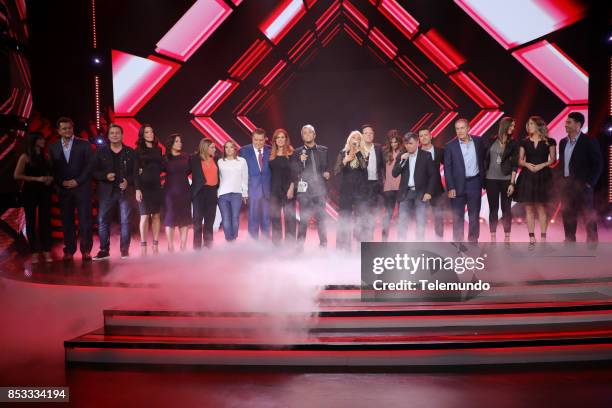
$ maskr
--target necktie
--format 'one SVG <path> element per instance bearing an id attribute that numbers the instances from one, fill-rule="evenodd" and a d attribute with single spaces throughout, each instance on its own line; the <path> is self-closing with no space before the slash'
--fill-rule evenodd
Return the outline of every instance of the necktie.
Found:
<path id="1" fill-rule="evenodd" d="M 258 159 L 260 170 L 263 170 L 263 154 L 262 149 L 259 149 L 258 152 Z"/>

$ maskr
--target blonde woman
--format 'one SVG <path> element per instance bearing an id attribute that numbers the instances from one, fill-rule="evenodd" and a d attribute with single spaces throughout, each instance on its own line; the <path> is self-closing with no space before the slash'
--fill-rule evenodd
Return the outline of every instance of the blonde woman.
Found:
<path id="1" fill-rule="evenodd" d="M 541 232 L 541 239 L 545 241 L 548 223 L 547 212 L 547 204 L 550 200 L 552 185 L 552 174 L 549 166 L 556 162 L 556 143 L 554 139 L 548 137 L 548 129 L 545 121 L 540 116 L 531 116 L 528 121 L 526 127 L 528 136 L 520 143 L 518 164 L 522 169 L 516 188 L 516 202 L 523 202 L 525 206 L 530 245 L 535 243 L 535 215 L 537 211 Z"/>
<path id="2" fill-rule="evenodd" d="M 368 178 L 367 167 L 367 163 L 365 159 L 366 151 L 363 141 L 363 137 L 361 133 L 355 130 L 350 133 L 346 141 L 344 148 L 339 152 L 334 170 L 334 174 L 341 177 L 339 191 L 339 213 L 340 217 L 337 229 L 336 248 L 341 249 L 351 250 L 351 224 L 355 221 L 354 235 L 359 241 L 361 238 L 361 229 L 357 219 L 353 220 L 353 215 L 357 216 L 359 208 L 363 204 L 365 191 Z"/>
<path id="3" fill-rule="evenodd" d="M 213 226 L 218 200 L 217 195 L 219 183 L 219 172 L 216 157 L 216 147 L 210 139 L 202 139 L 199 144 L 197 153 L 190 157 L 190 169 L 192 176 L 191 190 L 192 194 L 193 216 L 193 228 L 194 232 L 193 245 L 196 250 L 202 248 L 202 239 L 204 242 L 204 246 L 208 248 L 212 247 L 213 235 Z"/>

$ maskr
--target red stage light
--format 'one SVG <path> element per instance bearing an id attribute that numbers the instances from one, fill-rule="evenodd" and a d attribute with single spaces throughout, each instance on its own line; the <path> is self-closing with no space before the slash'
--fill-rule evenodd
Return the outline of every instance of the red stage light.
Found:
<path id="1" fill-rule="evenodd" d="M 336 0 L 315 22 L 316 30 L 320 31 L 325 24 L 329 21 L 340 8 L 340 4 L 339 0 Z"/>
<path id="2" fill-rule="evenodd" d="M 581 19 L 585 11 L 584 5 L 574 0 L 517 0 L 510 2 L 483 0 L 455 0 L 455 2 L 494 38 L 507 49 L 516 47 L 563 28 Z M 526 24 L 516 23 L 522 21 Z"/>
<path id="3" fill-rule="evenodd" d="M 412 131 L 410 132 L 417 132 L 427 121 L 433 114 L 432 112 L 428 112 L 430 113 L 425 113 L 412 127 L 410 130 Z"/>
<path id="4" fill-rule="evenodd" d="M 226 80 L 222 81 L 218 81 L 205 95 L 190 111 L 190 113 L 196 116 L 210 116 L 216 109 L 236 88 L 238 86 L 238 82 L 230 80 Z"/>
<path id="5" fill-rule="evenodd" d="M 312 46 L 315 42 L 315 36 L 312 31 L 307 31 L 294 45 L 288 52 L 287 54 L 291 62 L 295 62 L 306 50 L 308 47 Z"/>
<path id="6" fill-rule="evenodd" d="M 143 58 L 112 49 L 112 61 L 113 81 L 114 103 L 115 114 L 119 116 L 134 116 L 139 110 L 164 84 L 179 68 L 178 64 L 163 59 L 155 56 L 150 56 L 147 58 Z"/>
<path id="7" fill-rule="evenodd" d="M 374 44 L 378 46 L 381 51 L 390 59 L 393 59 L 396 55 L 398 50 L 396 46 L 375 27 L 370 31 L 368 38 L 374 43 Z"/>
<path id="8" fill-rule="evenodd" d="M 458 116 L 458 113 L 454 111 L 445 111 L 440 114 L 433 123 L 437 123 L 431 131 L 432 136 L 435 137 L 449 124 L 450 124 L 455 117 Z"/>
<path id="9" fill-rule="evenodd" d="M 347 0 L 343 0 L 343 7 L 347 12 L 347 16 L 349 16 L 352 20 L 365 29 L 367 29 L 368 25 L 368 21 L 366 17 L 351 3 Z"/>
<path id="10" fill-rule="evenodd" d="M 250 132 L 253 132 L 257 127 L 248 117 L 244 116 L 236 116 L 237 120 Z"/>
<path id="11" fill-rule="evenodd" d="M 382 0 L 378 8 L 385 17 L 399 29 L 406 37 L 410 39 L 417 33 L 419 24 L 402 6 L 398 4 L 396 0 Z"/>
<path id="12" fill-rule="evenodd" d="M 515 57 L 566 104 L 588 104 L 588 76 L 581 67 L 573 61 L 554 44 L 552 44 L 545 40 L 543 40 L 511 53 Z"/>
<path id="13" fill-rule="evenodd" d="M 343 27 L 346 33 L 352 38 L 361 46 L 363 43 L 363 39 L 353 30 L 347 25 L 344 24 Z M 612 92 L 612 87 L 611 89 L 611 94 Z"/>
<path id="14" fill-rule="evenodd" d="M 276 8 L 260 27 L 262 32 L 270 41 L 276 45 L 291 29 L 299 20 L 304 15 L 306 11 L 302 0 L 285 0 Z"/>
<path id="15" fill-rule="evenodd" d="M 226 133 L 221 126 L 218 125 L 212 118 L 208 117 L 195 117 L 191 122 L 195 127 L 212 140 L 218 148 L 222 148 L 226 141 L 231 141 L 238 146 L 240 145 Z"/>
<path id="16" fill-rule="evenodd" d="M 156 45 L 156 52 L 184 62 L 192 55 L 223 22 L 233 10 L 226 3 L 221 0 L 197 0 L 169 31 L 162 37 Z"/>
<path id="17" fill-rule="evenodd" d="M 327 46 L 335 36 L 339 33 L 341 29 L 340 25 L 337 25 L 334 29 L 330 31 L 330 33 L 321 40 L 321 43 L 323 47 Z"/>
<path id="18" fill-rule="evenodd" d="M 265 87 L 269 85 L 272 80 L 284 69 L 287 65 L 286 61 L 282 60 L 280 60 L 260 82 L 261 85 Z"/>
<path id="19" fill-rule="evenodd" d="M 426 74 L 425 74 L 407 57 L 402 55 L 395 60 L 395 64 L 409 77 L 417 84 L 423 83 L 427 78 Z"/>
<path id="20" fill-rule="evenodd" d="M 473 74 L 469 73 L 467 75 L 464 71 L 459 71 L 449 75 L 450 79 L 454 82 L 467 94 L 482 108 L 497 108 L 501 102 L 497 97 L 476 78 Z"/>
<path id="21" fill-rule="evenodd" d="M 417 36 L 413 42 L 420 50 L 446 74 L 458 70 L 458 66 L 462 64 L 465 60 L 444 38 L 435 31 L 436 30 L 431 29 L 427 33 Z"/>
<path id="22" fill-rule="evenodd" d="M 481 110 L 472 120 L 469 124 L 470 128 L 470 134 L 478 136 L 482 136 L 498 119 L 502 117 L 504 112 L 500 110 Z"/>
<path id="23" fill-rule="evenodd" d="M 237 79 L 242 80 L 248 75 L 271 50 L 273 48 L 265 41 L 257 38 L 252 45 L 247 50 L 228 71 L 230 76 Z"/>

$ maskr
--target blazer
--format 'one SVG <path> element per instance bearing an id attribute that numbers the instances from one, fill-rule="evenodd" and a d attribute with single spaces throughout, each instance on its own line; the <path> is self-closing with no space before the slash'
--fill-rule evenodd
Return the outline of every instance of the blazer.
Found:
<path id="1" fill-rule="evenodd" d="M 513 139 L 509 139 L 502 154 L 500 167 L 503 174 L 506 175 L 510 175 L 514 171 L 518 171 L 519 143 Z M 484 158 L 485 172 L 488 170 L 490 162 L 490 149 L 495 141 L 491 136 L 483 140 L 483 147 L 485 154 Z"/>
<path id="2" fill-rule="evenodd" d="M 271 151 L 271 147 L 268 145 L 264 145 L 263 150 L 263 165 L 260 170 L 257 155 L 252 144 L 248 144 L 240 148 L 239 156 L 246 160 L 248 169 L 248 189 L 250 199 L 254 201 L 261 197 L 268 199 L 270 198 L 271 184 L 271 172 L 269 164 L 269 159 Z"/>
<path id="3" fill-rule="evenodd" d="M 376 158 L 376 164 L 377 180 L 381 185 L 384 183 L 385 173 L 385 166 L 383 150 L 380 144 L 374 144 L 374 151 Z M 369 161 L 369 156 L 366 160 L 366 170 L 367 168 L 367 164 Z"/>
<path id="4" fill-rule="evenodd" d="M 458 138 L 455 138 L 446 145 L 444 157 L 444 168 L 447 190 L 451 190 L 455 189 L 457 195 L 462 195 L 465 191 L 465 184 L 466 180 L 465 173 L 465 165 Z M 478 175 L 481 185 L 484 185 L 485 172 L 484 163 L 484 150 L 481 138 L 477 136 L 470 136 L 474 143 L 479 173 Z"/>
<path id="5" fill-rule="evenodd" d="M 599 145 L 595 139 L 589 138 L 586 134 L 581 133 L 572 153 L 569 164 L 569 171 L 570 177 L 581 181 L 588 184 L 594 188 L 603 170 L 603 161 Z M 565 162 L 565 148 L 569 140 L 567 136 L 560 141 L 559 150 L 560 169 L 562 177 L 564 176 Z"/>
<path id="6" fill-rule="evenodd" d="M 134 186 L 134 169 L 136 165 L 136 157 L 133 149 L 125 145 L 123 147 L 119 154 L 120 164 L 120 171 L 116 176 L 115 181 L 112 182 L 107 179 L 107 174 L 114 171 L 113 166 L 113 160 L 112 151 L 109 145 L 99 146 L 95 154 L 92 173 L 93 177 L 97 182 L 97 193 L 100 200 L 110 197 L 115 187 L 117 187 L 123 178 L 127 179 L 128 185 L 127 190 L 132 190 Z"/>
<path id="7" fill-rule="evenodd" d="M 437 181 L 436 174 L 439 174 L 439 171 L 435 169 L 431 154 L 418 148 L 416 158 L 414 179 L 415 185 L 415 190 L 420 198 L 426 193 L 432 195 Z M 408 188 L 408 184 L 410 176 L 410 168 L 408 160 L 401 160 L 402 153 L 397 155 L 392 173 L 394 178 L 401 174 L 400 185 L 397 201 L 402 201 L 406 199 Z"/>
<path id="8" fill-rule="evenodd" d="M 192 198 L 195 198 L 197 195 L 203 188 L 206 184 L 206 180 L 204 174 L 202 170 L 201 159 L 199 153 L 195 153 L 189 157 L 189 171 L 192 175 L 192 179 L 191 188 Z M 214 157 L 215 163 L 217 166 L 217 172 L 218 180 L 220 179 L 219 175 L 218 164 L 218 157 Z M 219 183 L 218 182 L 214 187 L 218 187 Z"/>
<path id="9" fill-rule="evenodd" d="M 89 184 L 91 177 L 91 173 L 93 165 L 93 151 L 89 142 L 85 140 L 80 139 L 75 136 L 73 140 L 69 161 L 66 161 L 63 151 L 61 139 L 49 146 L 49 153 L 52 163 L 54 179 L 61 191 L 67 190 L 62 186 L 62 182 L 73 179 L 77 182 L 79 187 L 83 185 Z"/>
<path id="10" fill-rule="evenodd" d="M 440 171 L 441 165 L 444 165 L 444 159 L 445 149 L 435 146 L 433 146 L 434 152 L 433 163 L 435 172 L 434 177 L 435 178 L 434 187 L 432 193 L 430 193 L 432 197 L 436 197 L 443 193 L 445 190 Z"/>

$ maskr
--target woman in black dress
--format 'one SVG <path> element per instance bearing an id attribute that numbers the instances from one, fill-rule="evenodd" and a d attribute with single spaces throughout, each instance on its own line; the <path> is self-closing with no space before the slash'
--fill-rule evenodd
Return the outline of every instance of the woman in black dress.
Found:
<path id="1" fill-rule="evenodd" d="M 53 177 L 51 175 L 51 163 L 44 150 L 46 142 L 41 133 L 36 132 L 28 134 L 26 144 L 26 152 L 19 157 L 14 173 L 14 178 L 19 181 L 23 181 L 22 192 L 22 198 L 26 221 L 26 233 L 32 254 L 31 263 L 38 263 L 42 254 L 46 262 L 51 262 L 51 198 Z"/>
<path id="2" fill-rule="evenodd" d="M 163 198 L 163 192 L 161 186 L 162 158 L 162 152 L 157 138 L 151 125 L 145 124 L 139 129 L 136 152 L 135 171 L 134 182 L 136 190 L 136 198 L 139 207 L 140 219 L 139 227 L 141 243 L 141 255 L 147 255 L 147 234 L 150 222 L 153 239 L 152 246 L 153 253 L 158 253 L 158 240 L 161 220 L 160 211 Z"/>
<path id="3" fill-rule="evenodd" d="M 271 173 L 270 213 L 272 232 L 272 243 L 279 244 L 283 237 L 283 220 L 284 218 L 285 240 L 294 242 L 296 238 L 295 191 L 295 174 L 291 160 L 294 150 L 290 142 L 288 134 L 284 129 L 278 129 L 274 131 L 272 139 L 272 148 L 269 161 Z"/>
<path id="4" fill-rule="evenodd" d="M 165 197 L 165 205 L 164 222 L 166 234 L 168 242 L 168 252 L 174 252 L 174 230 L 178 226 L 180 234 L 180 247 L 181 251 L 186 250 L 188 228 L 192 221 L 191 212 L 191 193 L 188 179 L 189 169 L 189 155 L 182 153 L 182 142 L 180 134 L 172 134 L 169 138 L 166 145 L 166 154 L 163 162 L 166 175 L 164 187 Z"/>
<path id="5" fill-rule="evenodd" d="M 546 123 L 541 117 L 531 116 L 526 125 L 528 137 L 520 142 L 518 165 L 523 168 L 519 177 L 516 188 L 516 201 L 524 203 L 525 207 L 530 244 L 535 244 L 535 213 L 537 210 L 541 231 L 541 240 L 546 240 L 548 221 L 546 206 L 550 199 L 552 186 L 552 174 L 549 166 L 556 161 L 556 143 L 554 139 L 548 137 L 548 131 Z"/>
<path id="6" fill-rule="evenodd" d="M 358 211 L 365 198 L 365 190 L 367 182 L 367 163 L 365 159 L 365 148 L 363 142 L 363 135 L 358 131 L 352 131 L 348 137 L 345 146 L 338 155 L 334 169 L 334 175 L 341 175 L 339 194 L 339 217 L 336 240 L 336 247 L 339 249 L 351 250 L 351 225 L 358 225 L 357 220 L 353 220 L 353 214 L 358 218 Z M 358 229 L 353 228 L 355 237 L 360 241 L 361 237 Z"/>

